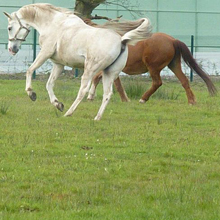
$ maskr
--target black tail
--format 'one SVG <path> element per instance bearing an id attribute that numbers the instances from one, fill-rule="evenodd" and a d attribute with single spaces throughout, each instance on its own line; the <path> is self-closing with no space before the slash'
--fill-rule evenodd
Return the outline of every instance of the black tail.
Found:
<path id="1" fill-rule="evenodd" d="M 210 94 L 211 95 L 215 95 L 217 91 L 216 88 L 212 82 L 208 74 L 201 68 L 193 57 L 190 51 L 186 45 L 182 42 L 178 40 L 175 40 L 174 42 L 174 46 L 176 54 L 176 55 L 180 54 L 182 57 L 185 63 L 192 69 L 203 79 L 207 86 L 208 90 Z"/>

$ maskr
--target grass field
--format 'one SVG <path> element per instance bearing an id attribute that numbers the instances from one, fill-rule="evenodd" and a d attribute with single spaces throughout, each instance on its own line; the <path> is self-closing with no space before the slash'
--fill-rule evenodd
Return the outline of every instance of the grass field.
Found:
<path id="1" fill-rule="evenodd" d="M 193 106 L 188 106 L 185 92 L 178 82 L 172 79 L 164 80 L 164 84 L 157 93 L 145 104 L 138 104 L 139 97 L 133 94 L 131 87 L 136 88 L 137 92 L 150 85 L 150 79 L 139 77 L 122 79 L 132 101 L 128 103 L 120 102 L 119 95 L 115 92 L 101 120 L 97 122 L 93 120 L 100 106 L 102 97 L 102 86 L 98 86 L 98 93 L 95 101 L 89 102 L 85 99 L 80 105 L 72 117 L 62 117 L 63 113 L 58 112 L 50 103 L 45 87 L 46 80 L 42 79 L 33 81 L 33 87 L 37 94 L 37 102 L 32 102 L 24 92 L 25 79 L 4 79 L 0 77 L 0 219 L 21 220 L 92 220 L 220 220 L 220 96 L 210 97 L 203 82 L 195 80 L 191 85 L 197 99 L 197 104 Z M 67 111 L 76 96 L 80 84 L 78 79 L 73 79 L 63 76 L 56 83 L 55 92 L 59 100 L 63 102 Z M 216 87 L 220 89 L 220 81 L 215 80 Z"/>

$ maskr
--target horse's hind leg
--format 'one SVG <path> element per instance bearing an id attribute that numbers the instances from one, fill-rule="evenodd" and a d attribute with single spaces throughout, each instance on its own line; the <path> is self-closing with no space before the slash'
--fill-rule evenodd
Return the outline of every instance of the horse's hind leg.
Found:
<path id="1" fill-rule="evenodd" d="M 86 94 L 89 90 L 89 88 L 91 83 L 92 77 L 94 75 L 91 75 L 87 72 L 89 71 L 84 70 L 84 72 L 81 79 L 81 84 L 77 97 L 67 112 L 66 112 L 64 116 L 71 116 L 75 110 Z"/>
<path id="2" fill-rule="evenodd" d="M 139 101 L 140 103 L 144 103 L 149 100 L 150 96 L 161 86 L 162 86 L 162 81 L 160 75 L 160 70 L 153 70 L 149 69 L 150 74 L 152 79 L 152 84 L 151 88 L 144 93 L 142 97 Z"/>
<path id="3" fill-rule="evenodd" d="M 114 80 L 118 77 L 120 72 L 121 72 L 124 67 L 126 63 L 128 52 L 127 48 L 118 58 L 114 63 L 114 64 L 109 67 L 103 71 L 103 89 L 104 93 L 103 94 L 103 98 L 101 106 L 94 120 L 100 120 L 109 101 L 113 92 L 113 84 Z"/>
<path id="4" fill-rule="evenodd" d="M 115 77 L 119 74 L 118 71 L 114 71 L 109 72 L 103 72 L 103 89 L 104 93 L 103 94 L 103 98 L 101 106 L 97 115 L 94 120 L 100 120 L 109 101 L 113 93 L 113 84 Z"/>
<path id="5" fill-rule="evenodd" d="M 91 87 L 89 91 L 89 94 L 87 98 L 89 100 L 94 100 L 94 99 L 96 88 L 102 78 L 102 72 L 98 72 L 100 73 L 96 74 L 92 81 L 92 83 Z M 114 84 L 120 96 L 122 102 L 128 102 L 130 101 L 121 83 L 121 81 L 119 77 L 118 76 L 116 80 L 115 78 Z"/>
<path id="6" fill-rule="evenodd" d="M 53 68 L 51 72 L 50 76 L 47 82 L 46 87 L 50 98 L 50 102 L 62 112 L 64 108 L 64 107 L 63 103 L 59 102 L 54 93 L 53 89 L 55 80 L 56 80 L 62 71 L 63 71 L 64 67 L 63 65 L 55 64 L 53 64 Z"/>
<path id="7" fill-rule="evenodd" d="M 180 60 L 176 60 L 174 61 L 168 66 L 171 70 L 177 77 L 181 83 L 183 87 L 185 90 L 187 96 L 188 102 L 188 103 L 193 105 L 194 104 L 196 103 L 195 97 L 190 87 L 189 82 L 189 81 L 183 72 L 182 72 Z"/>
<path id="8" fill-rule="evenodd" d="M 113 83 L 115 76 L 118 73 L 109 72 L 105 72 L 104 70 L 103 75 L 103 98 L 102 103 L 97 115 L 94 120 L 100 120 L 109 101 L 113 92 L 112 93 L 113 89 Z"/>
<path id="9" fill-rule="evenodd" d="M 91 88 L 90 87 L 89 93 L 87 99 L 92 101 L 93 100 L 94 100 L 96 89 L 97 86 L 102 78 L 102 71 L 98 73 L 93 77 Z"/>

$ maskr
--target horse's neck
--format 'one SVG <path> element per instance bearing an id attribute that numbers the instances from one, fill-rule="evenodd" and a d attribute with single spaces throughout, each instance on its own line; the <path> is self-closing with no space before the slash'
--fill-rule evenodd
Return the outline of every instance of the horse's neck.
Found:
<path id="1" fill-rule="evenodd" d="M 25 12 L 20 13 L 22 12 L 19 9 L 17 12 L 17 16 L 28 25 L 32 27 L 38 31 L 40 34 L 42 31 L 44 25 L 45 27 L 50 19 L 48 18 L 44 24 L 41 21 L 42 18 L 35 19 L 37 18 L 35 16 L 34 18 L 30 16 L 31 17 L 26 16 Z"/>
<path id="2" fill-rule="evenodd" d="M 59 12 L 51 13 L 41 13 L 39 17 L 39 15 L 33 16 L 27 16 L 24 14 L 29 12 L 27 11 L 23 11 L 22 14 L 20 10 L 16 13 L 21 15 L 18 17 L 24 17 L 22 19 L 29 25 L 38 31 L 40 34 L 47 30 L 51 27 L 55 25 L 58 27 L 60 27 L 61 23 L 66 19 L 67 19 L 67 15 L 63 13 Z M 73 24 L 76 22 L 80 22 L 80 18 L 74 15 L 71 16 L 74 18 L 75 18 L 72 24 Z M 33 13 L 33 14 L 36 13 L 37 15 L 36 9 Z M 23 16 L 22 15 L 23 13 Z"/>

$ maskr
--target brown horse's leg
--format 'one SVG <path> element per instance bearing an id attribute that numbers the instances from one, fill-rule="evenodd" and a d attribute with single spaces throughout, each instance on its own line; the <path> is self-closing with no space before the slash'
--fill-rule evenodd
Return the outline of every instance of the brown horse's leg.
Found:
<path id="1" fill-rule="evenodd" d="M 195 97 L 190 87 L 189 82 L 189 81 L 185 75 L 182 71 L 181 67 L 180 60 L 178 62 L 172 63 L 168 66 L 171 70 L 177 77 L 180 81 L 184 89 L 185 89 L 188 100 L 188 103 L 193 105 L 194 104 L 196 103 Z"/>
<path id="2" fill-rule="evenodd" d="M 130 101 L 129 98 L 128 98 L 126 93 L 121 83 L 121 81 L 119 77 L 118 76 L 114 82 L 115 87 L 119 94 L 122 102 L 128 102 Z"/>
<path id="3" fill-rule="evenodd" d="M 92 101 L 93 100 L 94 100 L 96 88 L 102 78 L 102 72 L 97 73 L 93 78 L 92 81 L 91 89 L 90 87 L 89 93 L 87 99 Z"/>
<path id="4" fill-rule="evenodd" d="M 151 88 L 144 93 L 142 97 L 139 101 L 140 103 L 144 103 L 149 100 L 150 96 L 162 85 L 162 81 L 160 75 L 160 71 L 156 70 L 151 70 L 149 69 L 150 74 L 152 79 L 152 84 Z"/>

